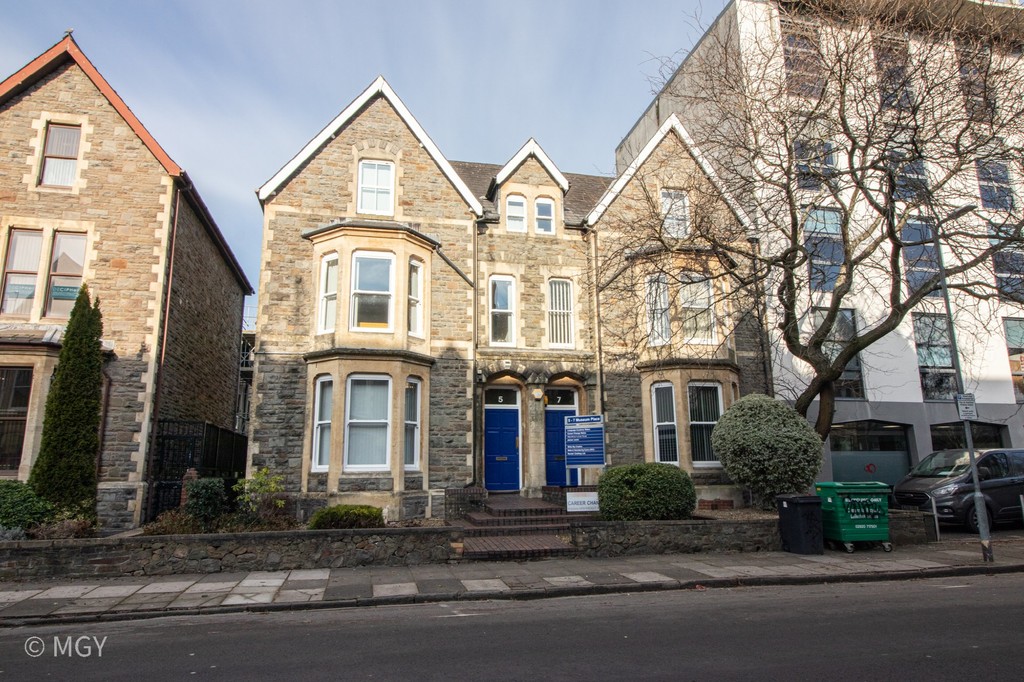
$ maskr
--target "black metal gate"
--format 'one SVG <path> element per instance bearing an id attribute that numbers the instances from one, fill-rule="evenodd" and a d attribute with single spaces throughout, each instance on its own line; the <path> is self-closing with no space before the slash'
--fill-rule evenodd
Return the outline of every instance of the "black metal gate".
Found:
<path id="1" fill-rule="evenodd" d="M 244 435 L 203 422 L 172 420 L 159 420 L 155 454 L 150 481 L 147 520 L 152 522 L 161 512 L 178 507 L 180 503 L 183 477 L 190 468 L 195 468 L 200 477 L 217 477 L 225 479 L 229 487 L 245 475 L 247 451 L 247 439 Z"/>

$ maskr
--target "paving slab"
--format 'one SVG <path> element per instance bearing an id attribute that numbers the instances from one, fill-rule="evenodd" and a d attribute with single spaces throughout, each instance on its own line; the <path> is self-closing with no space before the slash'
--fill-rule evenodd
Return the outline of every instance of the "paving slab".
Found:
<path id="1" fill-rule="evenodd" d="M 409 596 L 418 594 L 418 588 L 416 582 L 407 582 L 405 583 L 377 584 L 373 584 L 373 597 L 379 597 Z"/>

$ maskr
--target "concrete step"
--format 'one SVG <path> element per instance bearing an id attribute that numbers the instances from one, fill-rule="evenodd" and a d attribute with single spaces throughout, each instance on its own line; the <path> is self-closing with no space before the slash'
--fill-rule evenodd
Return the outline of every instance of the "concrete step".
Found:
<path id="1" fill-rule="evenodd" d="M 466 560 L 507 560 L 540 559 L 574 554 L 575 549 L 554 535 L 521 535 L 519 536 L 484 537 L 466 537 L 463 544 L 462 558 Z"/>

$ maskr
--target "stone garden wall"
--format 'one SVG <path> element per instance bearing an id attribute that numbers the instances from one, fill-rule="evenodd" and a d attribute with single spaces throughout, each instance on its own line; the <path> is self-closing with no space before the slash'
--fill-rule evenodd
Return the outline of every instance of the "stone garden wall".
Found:
<path id="1" fill-rule="evenodd" d="M 370 565 L 402 566 L 446 563 L 460 560 L 451 545 L 462 541 L 462 529 L 449 527 L 305 531 L 158 536 L 64 540 L 0 541 L 0 581 L 79 577 L 104 577 L 352 567 Z M 776 519 L 735 521 L 694 519 L 685 521 L 602 522 L 580 520 L 572 524 L 569 538 L 578 556 L 597 557 L 675 553 L 776 551 L 782 549 Z M 891 538 L 896 546 L 934 541 L 934 528 L 928 513 L 891 511 L 890 519 Z"/>
<path id="2" fill-rule="evenodd" d="M 452 556 L 450 528 L 408 528 L 404 529 L 373 529 L 160 536 L 140 536 L 121 538 L 0 542 L 0 580 L 31 579 L 61 577 L 101 577 L 349 567 L 367 565 L 399 566 L 447 562 Z"/>

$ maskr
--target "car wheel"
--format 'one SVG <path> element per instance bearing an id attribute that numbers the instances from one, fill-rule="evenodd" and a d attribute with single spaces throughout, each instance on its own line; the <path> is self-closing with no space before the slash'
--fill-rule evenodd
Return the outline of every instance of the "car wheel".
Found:
<path id="1" fill-rule="evenodd" d="M 966 528 L 972 533 L 979 533 L 979 527 L 978 518 L 975 507 L 972 507 L 968 513 L 966 519 Z M 992 516 L 986 507 L 985 511 L 988 521 L 988 525 L 990 532 L 992 529 Z"/>

